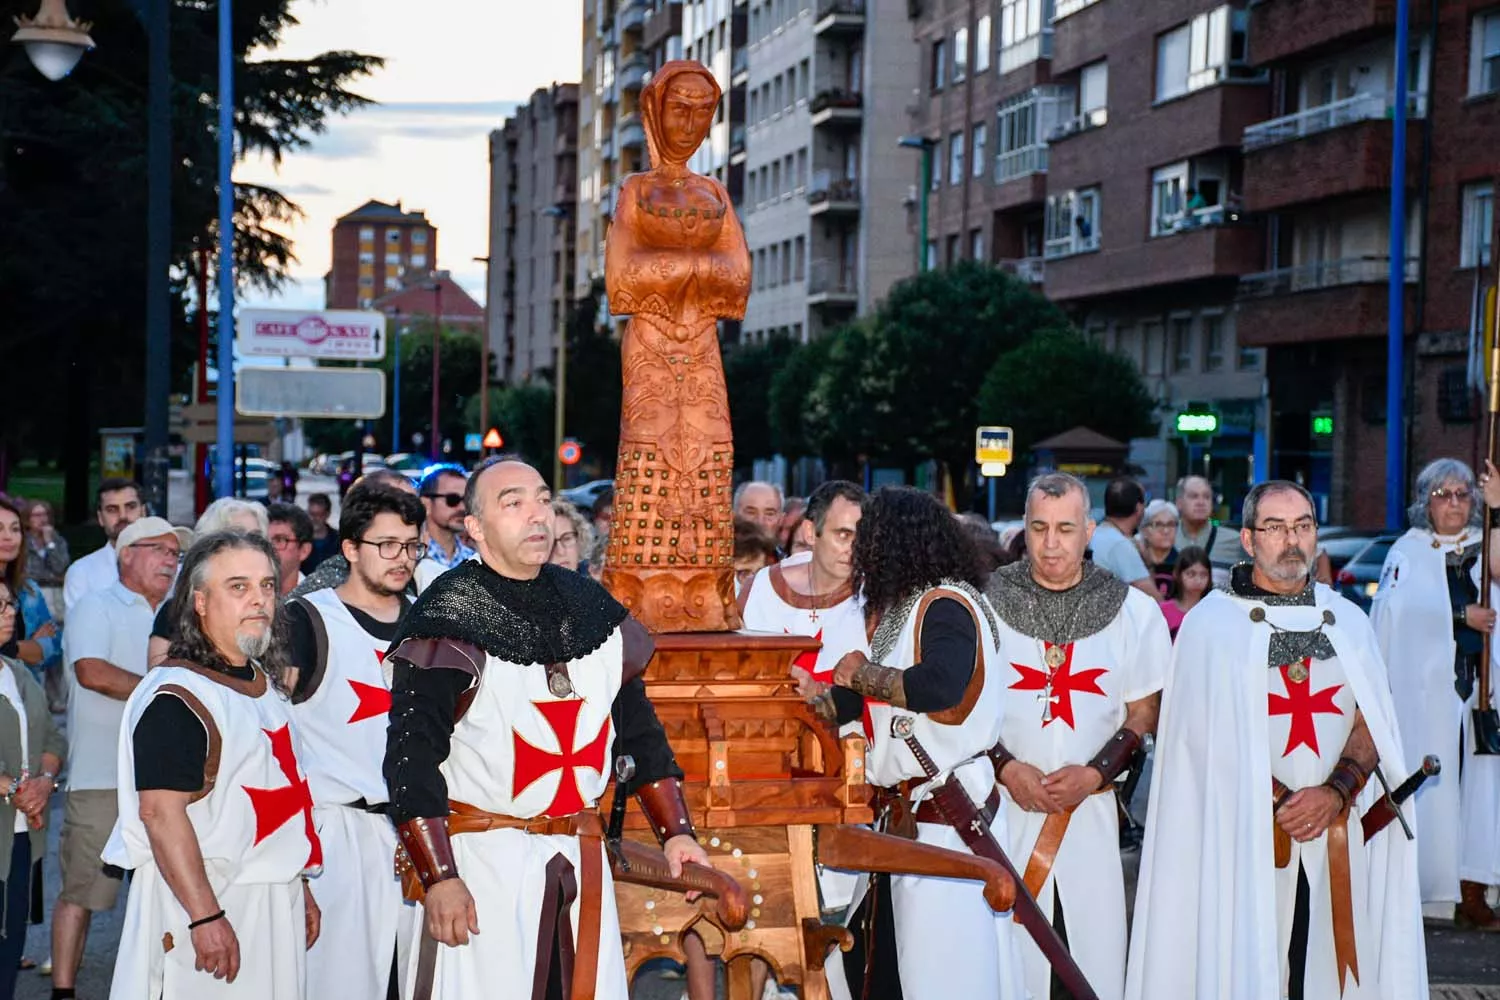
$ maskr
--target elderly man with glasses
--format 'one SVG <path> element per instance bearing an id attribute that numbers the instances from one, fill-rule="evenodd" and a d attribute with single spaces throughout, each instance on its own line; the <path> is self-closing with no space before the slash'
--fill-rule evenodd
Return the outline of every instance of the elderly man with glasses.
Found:
<path id="1" fill-rule="evenodd" d="M 455 465 L 443 465 L 428 469 L 419 484 L 418 492 L 426 512 L 425 527 L 426 548 L 424 556 L 418 566 L 415 580 L 418 593 L 422 592 L 430 582 L 449 570 L 475 557 L 475 550 L 463 541 L 464 521 L 467 511 L 464 499 L 467 477 L 463 469 Z"/>
<path id="2" fill-rule="evenodd" d="M 1474 709 L 1484 634 L 1495 631 L 1496 613 L 1479 605 L 1478 583 L 1483 508 L 1500 506 L 1500 484 L 1492 467 L 1483 479 L 1483 496 L 1469 467 L 1456 459 L 1438 459 L 1420 471 L 1408 516 L 1412 527 L 1389 549 L 1371 614 L 1389 669 L 1410 770 L 1428 752 L 1444 759 L 1463 754 L 1427 784 L 1415 799 L 1419 833 L 1419 867 L 1424 910 L 1430 916 L 1453 917 L 1458 927 L 1500 932 L 1500 920 L 1486 903 L 1487 886 L 1500 883 L 1500 756 L 1475 756 L 1469 709 Z M 1491 567 L 1500 569 L 1492 547 Z"/>

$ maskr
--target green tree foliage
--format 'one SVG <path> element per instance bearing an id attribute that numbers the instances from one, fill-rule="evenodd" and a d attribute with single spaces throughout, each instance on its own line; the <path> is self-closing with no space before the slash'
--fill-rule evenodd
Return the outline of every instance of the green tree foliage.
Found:
<path id="1" fill-rule="evenodd" d="M 575 304 L 568 321 L 568 355 L 565 435 L 579 441 L 583 447 L 583 465 L 606 476 L 612 473 L 618 449 L 622 388 L 621 346 L 608 325 L 599 323 L 599 310 L 604 291 L 603 280 L 595 280 L 589 295 Z M 551 469 L 549 453 L 544 471 Z"/>
<path id="2" fill-rule="evenodd" d="M 1048 332 L 1003 355 L 987 372 L 977 398 L 979 422 L 1009 425 L 1014 429 L 1019 457 L 1038 441 L 1078 426 L 1086 426 L 1121 441 L 1156 435 L 1158 428 L 1154 402 L 1135 366 L 1128 359 L 1108 351 L 1072 331 Z"/>
<path id="3" fill-rule="evenodd" d="M 838 333 L 833 332 L 797 347 L 772 379 L 767 400 L 768 418 L 772 451 L 794 458 L 824 456 L 826 446 L 834 447 L 827 434 L 827 417 L 815 392 Z M 750 454 L 736 438 L 736 454 L 747 459 L 764 456 Z"/>
<path id="4" fill-rule="evenodd" d="M 728 392 L 737 466 L 748 467 L 753 459 L 771 455 L 776 451 L 771 423 L 770 397 L 773 381 L 799 346 L 790 337 L 775 337 L 761 343 L 735 345 L 725 349 L 723 361 Z"/>
<path id="5" fill-rule="evenodd" d="M 552 388 L 544 383 L 533 382 L 490 389 L 490 422 L 502 435 L 504 452 L 518 454 L 541 471 L 550 480 L 555 449 L 554 439 L 555 399 Z M 465 416 L 471 425 L 478 426 L 479 397 L 475 395 L 465 404 Z"/>

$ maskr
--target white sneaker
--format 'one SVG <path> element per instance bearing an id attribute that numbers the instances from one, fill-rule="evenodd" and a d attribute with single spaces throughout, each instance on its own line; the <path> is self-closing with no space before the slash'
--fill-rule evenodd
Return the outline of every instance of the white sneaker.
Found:
<path id="1" fill-rule="evenodd" d="M 47 977 L 52 976 L 53 966 L 52 956 L 50 955 L 38 966 L 37 971 L 40 976 Z"/>

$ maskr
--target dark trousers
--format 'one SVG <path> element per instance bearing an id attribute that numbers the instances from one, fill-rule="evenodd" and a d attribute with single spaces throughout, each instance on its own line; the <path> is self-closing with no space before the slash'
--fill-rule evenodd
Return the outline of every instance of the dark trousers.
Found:
<path id="1" fill-rule="evenodd" d="M 13 840 L 11 864 L 3 889 L 5 900 L 3 935 L 0 939 L 0 1000 L 13 1000 L 20 961 L 25 947 L 30 903 L 31 851 L 29 833 L 16 833 Z"/>

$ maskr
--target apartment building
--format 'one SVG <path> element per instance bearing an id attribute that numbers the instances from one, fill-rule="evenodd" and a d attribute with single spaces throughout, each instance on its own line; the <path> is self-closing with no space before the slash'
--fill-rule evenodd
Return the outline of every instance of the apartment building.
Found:
<path id="1" fill-rule="evenodd" d="M 330 271 L 325 277 L 325 305 L 331 309 L 369 309 L 376 300 L 403 287 L 404 279 L 414 274 L 425 280 L 436 267 L 437 231 L 422 211 L 405 211 L 399 201 L 394 205 L 372 200 L 337 220 L 332 231 L 332 258 Z"/>
<path id="2" fill-rule="evenodd" d="M 554 367 L 560 330 L 573 300 L 578 176 L 579 84 L 565 83 L 537 90 L 490 137 L 491 194 L 488 296 L 491 305 L 488 336 L 501 382 L 523 383 Z"/>
<path id="3" fill-rule="evenodd" d="M 966 259 L 988 260 L 1036 285 L 1068 311 L 1088 336 L 1135 361 L 1158 402 L 1159 437 L 1132 441 L 1131 456 L 1152 492 L 1162 496 L 1188 470 L 1206 472 L 1231 506 L 1264 468 L 1268 426 L 1262 352 L 1237 347 L 1235 304 L 1241 275 L 1261 270 L 1261 227 L 1240 209 L 1244 128 L 1267 117 L 1269 77 L 1246 62 L 1247 11 L 1219 0 L 1172 0 L 1144 5 L 1117 0 L 936 0 L 917 4 L 913 30 L 922 54 L 921 95 L 912 125 L 932 158 L 924 252 L 931 267 Z M 1219 416 L 1219 432 L 1207 448 L 1193 449 L 1176 435 L 1175 414 L 1207 406 Z"/>
<path id="4" fill-rule="evenodd" d="M 909 185 L 909 171 L 899 152 L 917 67 L 903 0 L 752 0 L 748 5 L 748 42 L 742 73 L 748 92 L 744 149 L 745 191 L 741 212 L 754 264 L 754 282 L 744 325 L 747 340 L 783 335 L 806 341 L 873 309 L 896 281 L 916 270 L 903 204 Z"/>
<path id="5" fill-rule="evenodd" d="M 1266 218 L 1265 269 L 1245 279 L 1239 308 L 1241 340 L 1266 349 L 1273 420 L 1272 474 L 1300 478 L 1328 496 L 1329 520 L 1374 526 L 1384 520 L 1387 306 L 1395 85 L 1394 5 L 1366 0 L 1330 0 L 1315 7 L 1286 0 L 1266 0 L 1253 8 L 1249 38 L 1251 58 L 1272 74 L 1274 117 L 1245 131 L 1245 208 Z M 1408 52 L 1407 239 L 1399 266 L 1405 282 L 1409 476 L 1432 458 L 1452 455 L 1473 463 L 1484 447 L 1479 395 L 1468 385 L 1466 356 L 1476 280 L 1493 280 L 1495 158 L 1490 143 L 1500 131 L 1500 11 L 1492 3 L 1457 0 L 1441 4 L 1411 3 L 1412 30 Z"/>

